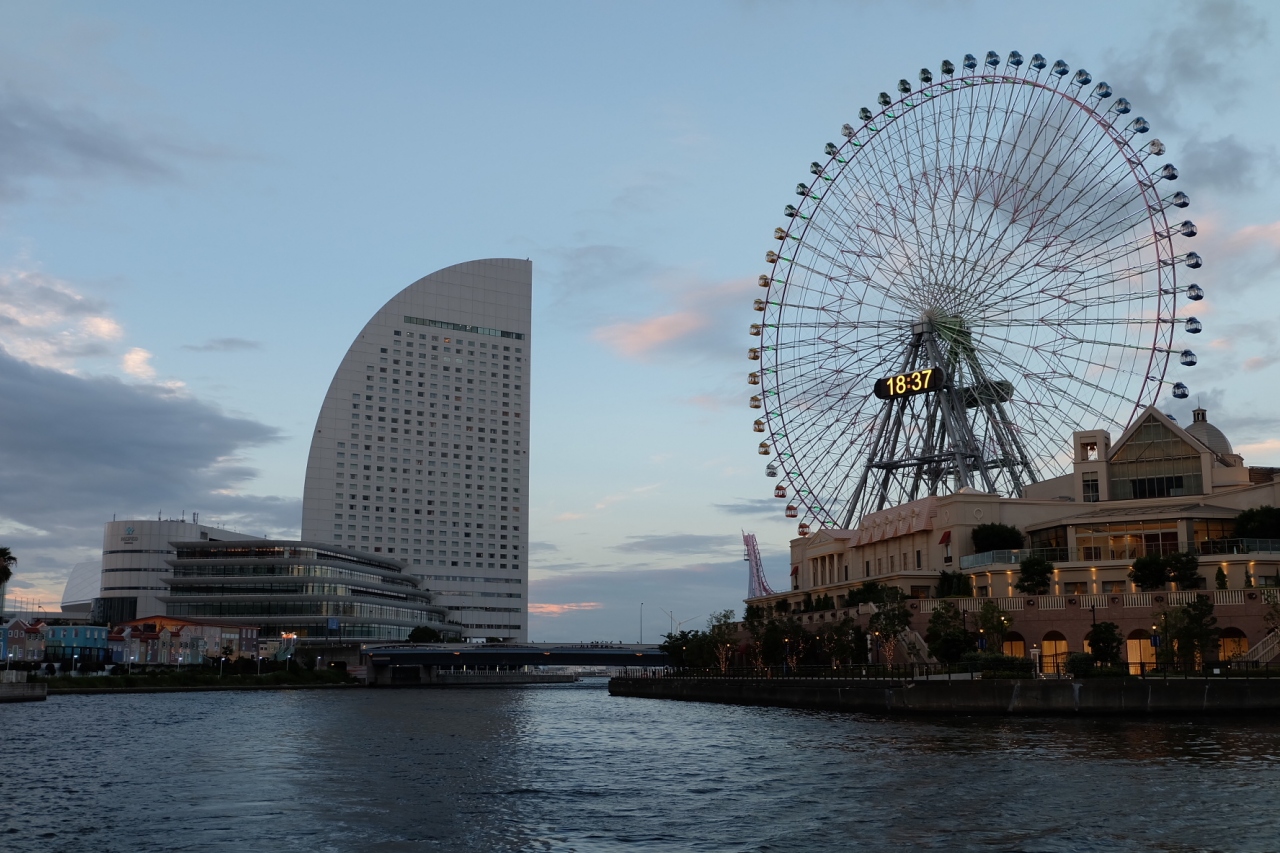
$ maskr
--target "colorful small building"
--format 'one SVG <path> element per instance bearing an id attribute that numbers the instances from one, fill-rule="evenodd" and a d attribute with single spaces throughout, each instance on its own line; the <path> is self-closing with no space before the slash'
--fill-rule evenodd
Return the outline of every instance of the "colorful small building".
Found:
<path id="1" fill-rule="evenodd" d="M 40 628 L 21 619 L 13 619 L 3 624 L 0 641 L 0 658 L 9 663 L 26 663 L 43 661 L 45 653 L 45 637 Z"/>
<path id="2" fill-rule="evenodd" d="M 45 638 L 45 659 L 51 662 L 70 661 L 101 663 L 109 660 L 108 636 L 109 628 L 102 626 L 80 625 L 42 625 Z"/>
<path id="3" fill-rule="evenodd" d="M 179 666 L 204 663 L 206 659 L 256 657 L 258 644 L 258 628 L 192 621 L 160 616 L 154 616 L 116 625 L 107 637 L 111 660 L 120 663 Z"/>

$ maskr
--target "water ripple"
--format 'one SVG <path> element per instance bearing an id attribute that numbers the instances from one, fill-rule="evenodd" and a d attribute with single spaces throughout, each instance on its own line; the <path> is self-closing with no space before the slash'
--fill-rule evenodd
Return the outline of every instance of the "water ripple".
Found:
<path id="1" fill-rule="evenodd" d="M 453 851 L 846 851 L 1170 851 L 1271 851 L 1280 849 L 1280 821 L 1272 804 L 1280 777 L 1280 726 L 1268 720 L 1165 720 L 964 718 L 938 721 L 615 698 L 591 683 L 529 689 L 215 693 L 53 697 L 47 703 L 0 706 L 0 744 L 11 768 L 0 823 L 0 847 L 63 851 Z"/>

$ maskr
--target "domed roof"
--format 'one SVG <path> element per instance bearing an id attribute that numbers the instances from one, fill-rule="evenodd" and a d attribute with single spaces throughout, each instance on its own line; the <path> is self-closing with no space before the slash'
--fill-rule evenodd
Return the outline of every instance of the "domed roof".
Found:
<path id="1" fill-rule="evenodd" d="M 1233 454 L 1232 446 L 1223 432 L 1207 421 L 1207 411 L 1201 408 L 1193 410 L 1193 423 L 1185 428 L 1187 432 L 1201 442 L 1211 450 L 1220 455 L 1229 455 Z"/>

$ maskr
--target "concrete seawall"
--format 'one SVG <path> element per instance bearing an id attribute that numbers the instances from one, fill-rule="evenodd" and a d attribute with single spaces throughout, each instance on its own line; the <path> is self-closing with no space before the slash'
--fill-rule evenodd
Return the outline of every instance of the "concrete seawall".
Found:
<path id="1" fill-rule="evenodd" d="M 0 703 L 38 701 L 44 701 L 47 696 L 47 685 L 39 683 L 8 682 L 10 683 L 0 683 Z"/>
<path id="2" fill-rule="evenodd" d="M 633 697 L 888 714 L 1111 715 L 1260 713 L 1280 711 L 1280 679 L 1176 679 L 1100 678 L 1077 681 L 1063 680 L 868 681 L 848 679 L 652 678 L 614 678 L 608 683 L 611 695 Z"/>

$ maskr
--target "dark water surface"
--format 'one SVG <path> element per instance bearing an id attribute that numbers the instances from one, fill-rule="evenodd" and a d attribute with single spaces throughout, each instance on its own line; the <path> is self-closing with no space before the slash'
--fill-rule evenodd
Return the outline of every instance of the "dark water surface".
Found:
<path id="1" fill-rule="evenodd" d="M 1280 851 L 1280 723 L 1268 720 L 1148 721 L 969 718 L 936 722 L 609 697 L 597 682 L 517 689 L 299 691 L 53 697 L 45 703 L 0 706 L 0 743 L 6 771 L 0 801 L 0 850 L 42 851 L 617 851 L 953 851 Z"/>

